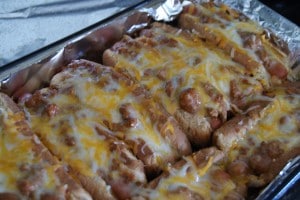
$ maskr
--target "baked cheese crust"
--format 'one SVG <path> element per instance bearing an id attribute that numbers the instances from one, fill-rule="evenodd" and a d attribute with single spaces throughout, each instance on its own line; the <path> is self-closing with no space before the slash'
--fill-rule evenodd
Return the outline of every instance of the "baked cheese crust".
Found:
<path id="1" fill-rule="evenodd" d="M 52 155 L 45 147 L 39 139 L 31 130 L 25 120 L 24 114 L 14 103 L 9 97 L 1 93 L 0 96 L 0 121 L 1 127 L 0 136 L 1 140 L 0 153 L 0 199 L 14 200 L 17 199 L 40 199 L 44 200 L 49 199 L 83 199 L 88 200 L 93 198 L 68 174 L 67 168 Z"/>
<path id="2" fill-rule="evenodd" d="M 0 94 L 0 162 L 0 199 L 194 199 L 244 199 L 252 195 L 250 191 L 264 188 L 280 171 L 289 160 L 300 155 L 300 83 L 294 80 L 289 61 L 290 53 L 285 44 L 243 15 L 223 4 L 210 3 L 192 4 L 185 7 L 176 20 L 170 24 L 154 22 L 148 27 L 131 35 L 125 35 L 102 54 L 103 64 L 85 60 L 75 60 L 65 66 L 52 79 L 49 86 L 36 91 L 32 94 L 26 94 L 19 99 L 18 108 L 8 96 Z"/>
<path id="3" fill-rule="evenodd" d="M 53 78 L 49 88 L 45 88 L 34 93 L 25 103 L 27 113 L 33 129 L 42 139 L 48 148 L 59 158 L 69 164 L 75 174 L 79 174 L 82 183 L 85 187 L 85 179 L 99 180 L 108 184 L 108 189 L 102 188 L 109 193 L 113 192 L 116 197 L 122 192 L 121 197 L 131 195 L 119 189 L 125 187 L 129 189 L 135 185 L 140 185 L 146 182 L 145 170 L 148 176 L 155 175 L 170 162 L 174 162 L 183 155 L 188 155 L 191 151 L 190 145 L 182 131 L 178 127 L 176 120 L 165 114 L 147 94 L 127 76 L 112 69 L 89 61 L 80 60 L 72 63 Z M 104 198 L 98 195 L 104 191 L 99 190 L 98 194 L 94 194 L 94 198 Z M 113 187 L 110 192 L 109 186 Z M 98 189 L 94 188 L 92 193 Z"/>

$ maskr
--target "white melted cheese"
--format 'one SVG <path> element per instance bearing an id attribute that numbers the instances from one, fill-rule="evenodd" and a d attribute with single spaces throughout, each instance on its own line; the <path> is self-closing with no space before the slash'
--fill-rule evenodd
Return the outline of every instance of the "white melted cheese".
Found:
<path id="1" fill-rule="evenodd" d="M 217 170 L 222 170 L 219 166 L 212 164 L 212 158 L 202 167 L 196 166 L 196 165 L 191 157 L 182 158 L 187 162 L 178 169 L 171 167 L 168 169 L 168 173 L 167 177 L 161 177 L 157 186 L 153 189 L 146 188 L 135 192 L 139 195 L 144 196 L 150 199 L 170 199 L 168 198 L 177 199 L 184 199 L 186 194 L 178 192 L 180 189 L 185 188 L 196 194 L 198 194 L 202 197 L 206 199 L 223 199 L 230 191 L 234 190 L 235 186 L 233 182 L 229 180 L 224 183 L 221 183 L 220 180 L 216 180 L 213 176 L 212 173 Z M 213 182 L 220 184 L 221 189 L 217 190 L 213 190 L 212 187 L 214 187 Z"/>
<path id="2" fill-rule="evenodd" d="M 72 86 L 74 90 L 74 95 L 64 94 L 59 93 L 48 101 L 59 106 L 59 115 L 50 118 L 38 116 L 32 116 L 32 120 L 34 128 L 47 142 L 47 146 L 59 157 L 71 165 L 77 167 L 79 171 L 88 176 L 96 174 L 99 169 L 112 176 L 116 176 L 119 172 L 115 171 L 109 171 L 113 166 L 113 159 L 121 161 L 120 155 L 111 152 L 108 141 L 103 136 L 98 134 L 95 128 L 97 126 L 101 127 L 113 136 L 124 138 L 124 141 L 136 140 L 143 140 L 159 160 L 163 162 L 163 158 L 173 151 L 171 146 L 162 136 L 150 120 L 149 115 L 136 97 L 131 94 L 133 88 L 124 85 L 125 83 L 112 79 L 112 76 L 108 73 L 104 75 L 91 75 L 88 70 L 78 69 L 72 71 L 73 76 L 62 80 L 60 84 L 60 90 L 64 92 L 64 86 L 65 82 L 68 87 Z M 121 123 L 122 121 L 119 109 L 121 105 L 130 103 L 134 111 L 130 111 L 132 117 L 136 117 L 138 121 L 137 126 L 125 129 L 116 133 L 112 133 L 105 128 L 104 121 L 112 123 Z M 73 146 L 66 145 L 64 137 L 66 134 L 74 138 L 76 144 Z M 61 148 L 56 148 L 59 142 Z M 103 85 L 99 84 L 103 80 Z M 43 127 L 38 125 L 43 123 Z"/>
<path id="3" fill-rule="evenodd" d="M 19 113 L 15 114 L 9 112 L 2 109 L 6 116 L 1 123 L 4 128 L 0 132 L 0 192 L 10 192 L 21 195 L 16 183 L 20 180 L 28 173 L 19 169 L 20 165 L 27 164 L 30 166 L 38 166 L 42 167 L 41 181 L 41 185 L 35 192 L 35 194 L 38 198 L 40 194 L 47 192 L 55 192 L 60 183 L 55 173 L 57 166 L 53 165 L 53 166 L 48 163 L 42 161 L 41 158 L 36 156 L 32 149 L 37 144 L 41 144 L 41 142 L 35 135 L 31 136 L 26 136 L 21 133 L 14 124 L 22 118 Z M 41 150 L 46 152 L 46 149 Z"/>
<path id="4" fill-rule="evenodd" d="M 266 142 L 277 141 L 281 142 L 281 147 L 285 151 L 289 151 L 296 147 L 300 148 L 299 119 L 299 113 L 300 99 L 299 95 L 288 95 L 280 94 L 280 91 L 273 99 L 269 98 L 263 98 L 258 96 L 257 100 L 265 100 L 270 101 L 270 104 L 261 112 L 260 117 L 255 125 L 247 131 L 244 138 L 237 145 L 234 150 L 230 153 L 229 157 L 235 160 L 239 148 L 244 147 L 249 149 L 247 154 L 251 155 L 255 148 L 257 148 L 262 142 Z M 253 141 L 255 145 L 248 143 L 249 140 Z M 292 100 L 289 96 L 292 96 Z"/>

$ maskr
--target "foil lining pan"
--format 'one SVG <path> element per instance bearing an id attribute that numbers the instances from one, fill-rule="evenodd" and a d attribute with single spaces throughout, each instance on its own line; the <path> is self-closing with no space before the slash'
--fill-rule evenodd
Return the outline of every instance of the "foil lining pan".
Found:
<path id="1" fill-rule="evenodd" d="M 25 93 L 33 91 L 47 84 L 53 75 L 59 71 L 61 67 L 67 64 L 72 60 L 81 58 L 85 58 L 94 61 L 101 61 L 101 52 L 120 39 L 129 30 L 135 30 L 147 26 L 150 20 L 150 16 L 144 12 L 137 12 L 137 10 L 147 7 L 152 7 L 156 5 L 160 5 L 161 0 L 148 1 L 144 0 L 135 5 L 124 10 L 110 17 L 69 36 L 59 41 L 41 49 L 13 62 L 3 66 L 0 69 L 0 91 L 5 93 L 13 97 L 18 97 Z"/>
<path id="2" fill-rule="evenodd" d="M 260 2 L 255 0 L 217 0 L 217 2 L 222 2 L 243 13 L 251 19 L 257 22 L 263 27 L 270 31 L 287 43 L 289 49 L 292 53 L 291 62 L 299 64 L 300 58 L 300 30 L 298 26 L 272 10 Z"/>
<path id="3" fill-rule="evenodd" d="M 163 1 L 159 0 L 145 1 L 140 2 L 140 3 L 89 27 L 40 50 L 28 56 L 13 62 L 5 66 L 0 68 L 0 91 L 6 93 L 14 98 L 17 98 L 24 94 L 35 90 L 48 84 L 52 76 L 58 72 L 62 66 L 66 65 L 72 60 L 82 58 L 88 59 L 93 61 L 100 62 L 102 52 L 107 48 L 117 41 L 121 39 L 124 34 L 132 34 L 137 30 L 147 27 L 152 20 L 169 22 L 175 19 L 178 14 L 182 11 L 183 6 L 190 4 L 190 1 L 170 0 Z M 285 42 L 291 52 L 291 67 L 296 74 L 300 74 L 300 31 L 299 27 L 265 6 L 257 0 L 215 0 L 216 3 L 224 3 L 237 10 L 243 13 L 251 19 L 257 22 L 263 27 L 280 38 L 277 42 Z M 300 155 L 288 162 L 284 168 L 278 175 L 256 198 L 257 200 L 274 199 L 281 199 L 289 189 L 293 188 L 300 180 Z M 206 2 L 209 0 L 194 0 L 197 3 Z M 290 199 L 294 198 L 293 193 Z"/>
<path id="4" fill-rule="evenodd" d="M 144 0 L 135 9 L 141 12 L 134 12 L 132 7 L 118 14 L 120 17 L 113 16 L 107 20 L 102 21 L 66 39 L 46 48 L 45 51 L 42 50 L 30 57 L 16 61 L 0 68 L 0 90 L 14 97 L 18 97 L 24 93 L 33 91 L 43 85 L 47 84 L 55 72 L 59 71 L 60 67 L 75 59 L 84 58 L 96 61 L 95 55 L 99 55 L 98 58 L 99 59 L 102 51 L 115 41 L 119 40 L 124 33 L 131 33 L 140 28 L 147 26 L 150 21 L 150 17 L 158 21 L 172 21 L 181 11 L 184 6 L 190 3 L 189 1 L 171 0 L 161 1 L 163 0 L 157 0 L 148 1 Z M 291 52 L 291 67 L 294 68 L 297 78 L 300 78 L 300 32 L 299 27 L 285 19 L 256 0 L 215 0 L 216 4 L 222 2 L 243 13 L 282 39 L 275 39 L 279 43 L 287 44 Z M 205 2 L 209 0 L 190 0 L 197 3 Z"/>

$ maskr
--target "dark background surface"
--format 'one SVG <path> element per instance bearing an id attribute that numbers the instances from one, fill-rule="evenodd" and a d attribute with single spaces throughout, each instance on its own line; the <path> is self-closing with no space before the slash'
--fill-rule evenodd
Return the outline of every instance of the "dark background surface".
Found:
<path id="1" fill-rule="evenodd" d="M 299 26 L 300 26 L 300 0 L 259 0 L 266 5 L 277 12 L 285 17 Z"/>

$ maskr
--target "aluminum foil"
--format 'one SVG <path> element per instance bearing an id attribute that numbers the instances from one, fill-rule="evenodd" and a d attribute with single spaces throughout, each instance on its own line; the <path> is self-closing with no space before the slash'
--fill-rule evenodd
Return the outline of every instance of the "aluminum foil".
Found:
<path id="1" fill-rule="evenodd" d="M 256 0 L 213 0 L 217 4 L 226 4 L 244 14 L 251 19 L 256 22 L 261 26 L 273 33 L 284 42 L 288 44 L 288 49 L 292 52 L 290 60 L 292 64 L 296 63 L 299 64 L 300 60 L 300 30 L 298 26 L 272 10 L 260 2 Z M 182 11 L 182 7 L 186 5 L 190 4 L 190 1 L 168 0 L 156 9 L 146 9 L 142 10 L 149 13 L 155 20 L 160 21 L 171 21 Z M 193 2 L 199 3 L 203 2 L 207 2 L 210 0 L 193 0 Z M 280 40 L 277 42 L 281 42 Z"/>
<path id="2" fill-rule="evenodd" d="M 167 0 L 157 8 L 155 9 L 151 8 L 145 9 L 141 9 L 140 11 L 148 13 L 154 20 L 159 21 L 163 21 L 168 22 L 172 21 L 179 15 L 183 8 L 184 4 L 179 0 Z M 190 3 L 189 1 L 188 3 Z"/>
<path id="3" fill-rule="evenodd" d="M 123 31 L 111 31 L 103 30 L 103 34 L 101 30 L 96 30 L 94 34 L 84 34 L 79 36 L 74 40 L 68 41 L 68 44 L 64 44 L 64 48 L 57 49 L 57 54 L 51 58 L 43 59 L 40 63 L 37 58 L 32 62 L 23 62 L 14 66 L 9 66 L 3 69 L 0 68 L 0 91 L 3 91 L 12 96 L 18 97 L 24 93 L 33 91 L 42 85 L 47 84 L 51 77 L 62 65 L 67 63 L 71 59 L 88 58 L 92 60 L 95 59 L 88 57 L 94 54 L 100 55 L 104 48 L 111 42 L 113 37 L 116 41 L 122 34 L 131 33 L 138 29 L 143 28 L 148 25 L 150 15 L 154 20 L 161 21 L 172 21 L 180 13 L 184 6 L 190 3 L 190 1 L 166 0 L 163 4 L 161 0 L 153 0 L 151 1 L 146 1 L 148 6 L 140 8 L 140 12 L 123 17 L 127 23 L 120 23 L 116 26 Z M 245 14 L 250 18 L 256 21 L 264 27 L 269 29 L 278 36 L 282 38 L 288 45 L 291 52 L 291 63 L 300 63 L 300 34 L 299 27 L 285 19 L 256 0 L 215 0 L 216 3 L 224 3 Z M 47 10 L 37 12 L 31 11 L 30 16 L 35 16 L 47 14 Z M 33 63 L 39 63 L 31 65 L 34 67 L 19 71 Z M 297 70 L 300 71 L 300 65 L 295 68 L 296 73 L 300 74 Z M 205 2 L 208 0 L 196 0 L 198 3 Z M 63 9 L 58 9 L 57 12 L 63 12 Z M 48 76 L 43 76 L 44 72 Z M 17 74 L 12 74 L 17 71 Z M 42 79 L 36 77 L 43 77 Z M 41 61 L 41 55 L 39 58 Z"/>
<path id="4" fill-rule="evenodd" d="M 290 58 L 292 63 L 296 63 L 295 67 L 300 68 L 298 67 L 300 60 L 300 28 L 295 24 L 291 22 L 282 16 L 272 10 L 260 2 L 256 0 L 216 0 L 216 2 L 222 2 L 239 11 L 243 13 L 251 19 L 259 23 L 263 27 L 269 30 L 282 40 L 287 43 L 289 49 L 292 53 Z"/>

